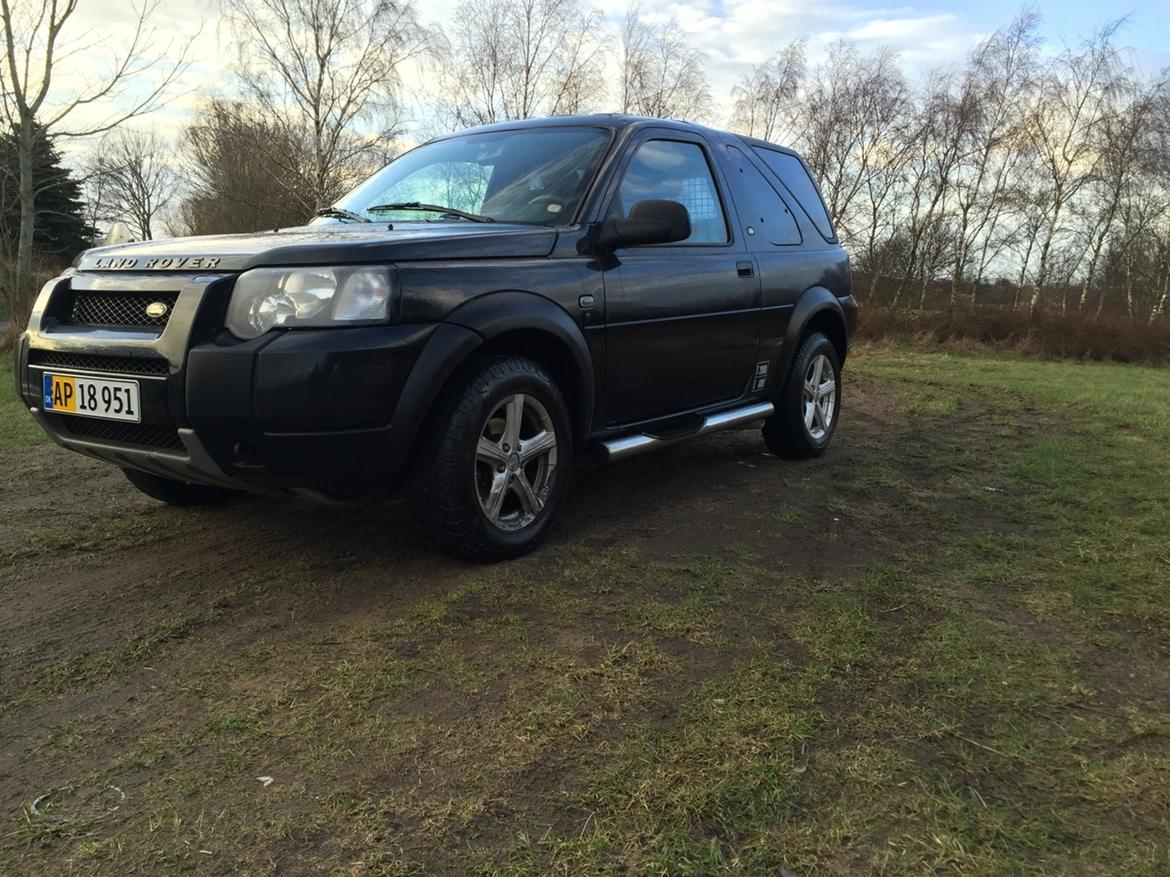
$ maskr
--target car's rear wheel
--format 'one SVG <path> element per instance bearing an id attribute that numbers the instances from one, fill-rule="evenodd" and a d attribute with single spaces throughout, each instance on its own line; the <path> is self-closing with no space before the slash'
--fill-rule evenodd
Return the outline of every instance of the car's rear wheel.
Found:
<path id="1" fill-rule="evenodd" d="M 445 552 L 474 561 L 489 562 L 518 556 L 532 550 L 546 534 L 567 489 L 572 461 L 572 440 L 567 405 L 551 376 L 538 364 L 522 357 L 510 356 L 486 361 L 442 400 L 430 428 L 436 432 L 436 441 L 423 451 L 411 483 L 418 519 L 426 533 Z"/>
<path id="2" fill-rule="evenodd" d="M 777 401 L 775 413 L 766 420 L 763 429 L 763 436 L 770 451 L 778 456 L 789 458 L 811 458 L 821 456 L 830 444 L 838 422 L 841 405 L 841 375 L 840 362 L 835 346 L 822 332 L 812 332 L 804 339 L 793 362 L 787 381 Z"/>
<path id="3" fill-rule="evenodd" d="M 168 479 L 149 473 L 133 469 L 122 469 L 124 474 L 131 484 L 143 493 L 152 498 L 176 507 L 190 507 L 218 503 L 239 496 L 242 492 L 220 487 L 196 484 Z"/>

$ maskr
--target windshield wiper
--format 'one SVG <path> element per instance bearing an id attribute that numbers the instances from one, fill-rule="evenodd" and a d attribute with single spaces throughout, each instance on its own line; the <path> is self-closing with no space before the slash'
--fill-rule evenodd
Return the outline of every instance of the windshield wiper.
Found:
<path id="1" fill-rule="evenodd" d="M 493 217 L 471 213 L 448 207 L 411 201 L 413 202 L 406 202 L 381 204 L 372 206 L 366 208 L 367 212 L 373 212 L 397 210 L 408 210 L 438 213 L 445 216 L 451 216 L 475 222 L 495 222 Z"/>
<path id="2" fill-rule="evenodd" d="M 372 222 L 368 218 L 358 213 L 334 206 L 328 206 L 315 211 L 314 217 L 334 217 L 346 219 L 353 221 L 367 223 Z"/>

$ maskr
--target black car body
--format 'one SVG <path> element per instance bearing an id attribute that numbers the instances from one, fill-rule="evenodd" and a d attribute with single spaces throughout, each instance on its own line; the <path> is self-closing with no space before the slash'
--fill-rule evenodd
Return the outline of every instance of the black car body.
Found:
<path id="1" fill-rule="evenodd" d="M 176 483 L 234 488 L 290 488 L 346 496 L 393 484 L 428 437 L 438 400 L 473 362 L 504 355 L 523 357 L 547 371 L 565 399 L 574 455 L 594 449 L 614 457 L 723 424 L 769 416 L 782 392 L 802 339 L 819 332 L 843 364 L 855 322 L 849 267 L 807 169 L 794 152 L 759 141 L 686 123 L 617 116 L 591 116 L 507 123 L 453 136 L 505 143 L 513 132 L 540 129 L 584 131 L 599 145 L 587 168 L 572 169 L 582 188 L 571 215 L 529 179 L 525 210 L 557 210 L 542 222 L 473 222 L 455 215 L 349 222 L 342 211 L 303 227 L 262 233 L 155 241 L 99 248 L 83 253 L 71 271 L 45 285 L 16 350 L 18 391 L 49 435 L 67 448 Z M 251 269 L 379 265 L 394 290 L 387 315 L 371 324 L 281 329 L 242 339 L 224 327 L 237 278 Z M 631 165 L 657 155 L 705 164 L 711 178 L 681 177 L 669 184 L 690 219 L 688 240 L 630 246 L 635 208 L 615 203 L 626 189 L 655 196 L 653 180 L 639 182 Z M 56 374 L 116 378 L 138 383 L 138 421 L 54 413 L 44 395 Z M 651 239 L 663 220 L 660 201 L 645 200 Z M 626 216 L 618 232 L 607 217 Z"/>

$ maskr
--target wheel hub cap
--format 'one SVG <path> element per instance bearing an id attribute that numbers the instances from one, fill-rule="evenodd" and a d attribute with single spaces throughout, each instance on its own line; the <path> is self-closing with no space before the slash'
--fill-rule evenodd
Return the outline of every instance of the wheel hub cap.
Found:
<path id="1" fill-rule="evenodd" d="M 482 511 L 490 523 L 503 530 L 516 531 L 531 525 L 546 505 L 553 486 L 557 462 L 557 437 L 551 417 L 537 398 L 522 394 L 514 394 L 501 401 L 487 418 L 480 432 L 475 459 L 475 484 Z"/>
<path id="2" fill-rule="evenodd" d="M 835 414 L 837 395 L 834 369 L 826 354 L 819 354 L 810 361 L 805 374 L 802 397 L 803 416 L 805 427 L 810 437 L 817 441 L 823 440 L 830 430 Z"/>

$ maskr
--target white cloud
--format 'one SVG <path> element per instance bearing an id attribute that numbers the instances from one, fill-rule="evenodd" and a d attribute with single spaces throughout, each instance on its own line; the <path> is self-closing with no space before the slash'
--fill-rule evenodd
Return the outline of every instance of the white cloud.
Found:
<path id="1" fill-rule="evenodd" d="M 853 28 L 845 35 L 850 39 L 862 42 L 870 41 L 889 42 L 902 42 L 932 37 L 938 30 L 952 27 L 958 21 L 958 17 L 952 14 L 937 15 L 913 18 L 880 18 L 872 20 L 861 26 Z"/>
<path id="2" fill-rule="evenodd" d="M 673 16 L 709 59 L 708 72 L 713 99 L 725 114 L 731 87 L 750 67 L 771 57 L 787 44 L 801 38 L 807 39 L 810 64 L 820 61 L 831 43 L 841 38 L 854 40 L 868 51 L 886 45 L 900 53 L 911 76 L 933 67 L 960 61 L 979 34 L 964 19 L 952 14 L 920 14 L 910 8 L 867 8 L 851 3 L 809 3 L 792 0 L 705 0 L 642 0 L 645 14 L 662 18 Z M 613 21 L 620 19 L 626 7 L 623 0 L 603 0 Z"/>
<path id="3" fill-rule="evenodd" d="M 854 39 L 865 51 L 887 46 L 899 52 L 908 74 L 913 77 L 961 61 L 972 43 L 984 35 L 968 16 L 925 6 L 866 6 L 863 0 L 826 0 L 817 4 L 798 0 L 641 0 L 642 13 L 653 22 L 673 18 L 707 56 L 709 81 L 720 122 L 728 109 L 730 90 L 740 76 L 797 38 L 807 39 L 810 63 L 817 64 L 835 39 Z M 218 0 L 162 0 L 153 24 L 158 45 L 176 48 L 203 28 L 191 51 L 191 64 L 172 103 L 136 125 L 175 134 L 189 121 L 196 105 L 208 96 L 231 93 L 229 36 L 221 24 Z M 61 76 L 56 95 L 62 98 L 85 83 L 89 70 L 108 69 L 134 20 L 132 4 L 82 0 L 71 26 L 73 36 L 93 43 Z M 596 0 L 606 17 L 611 53 L 609 68 L 611 83 L 616 81 L 619 24 L 629 0 Z M 423 65 L 411 64 L 403 76 L 417 118 L 434 74 Z M 459 0 L 420 0 L 418 7 L 424 24 L 449 26 Z M 92 107 L 78 117 L 87 123 L 101 118 L 107 108 Z M 613 109 L 614 87 L 601 109 Z"/>

